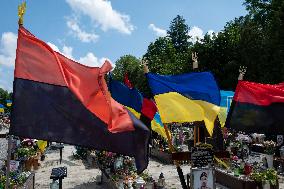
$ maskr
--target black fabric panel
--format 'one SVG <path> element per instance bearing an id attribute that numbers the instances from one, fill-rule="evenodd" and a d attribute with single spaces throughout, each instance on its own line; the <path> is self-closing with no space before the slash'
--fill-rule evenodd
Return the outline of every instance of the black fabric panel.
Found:
<path id="1" fill-rule="evenodd" d="M 142 113 L 141 113 L 140 117 L 140 121 L 142 121 L 150 130 L 151 128 L 151 121 L 153 120 L 150 119 Z"/>
<path id="2" fill-rule="evenodd" d="M 11 116 L 11 121 L 10 134 L 23 137 L 39 139 L 89 147 L 99 150 L 105 150 L 135 157 L 137 170 L 140 172 L 148 166 L 148 144 L 150 136 L 150 131 L 144 124 L 129 112 L 134 124 L 135 131 L 128 132 L 112 133 L 107 130 L 107 125 L 103 122 L 86 108 L 67 87 L 52 85 L 21 79 L 14 79 L 14 89 L 13 108 Z"/>
<path id="3" fill-rule="evenodd" d="M 232 101 L 232 102 L 225 126 L 232 129 L 249 133 L 262 133 L 270 135 L 276 134 L 284 134 L 284 103 L 274 103 L 268 106 L 262 106 L 246 103 Z"/>

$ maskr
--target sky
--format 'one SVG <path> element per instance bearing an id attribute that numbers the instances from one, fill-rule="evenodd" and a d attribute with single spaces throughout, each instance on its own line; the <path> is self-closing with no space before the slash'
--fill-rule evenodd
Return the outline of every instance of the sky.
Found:
<path id="1" fill-rule="evenodd" d="M 140 58 L 144 55 L 147 50 L 148 45 L 160 36 L 165 36 L 171 21 L 178 15 L 184 16 L 183 17 L 190 28 L 189 35 L 193 36 L 193 41 L 201 38 L 205 33 L 220 32 L 228 21 L 247 13 L 243 4 L 243 0 L 141 0 L 52 0 L 45 1 L 31 0 L 26 0 L 27 4 L 27 8 L 24 20 L 24 27 L 36 36 L 50 45 L 53 49 L 62 53 L 66 56 L 88 66 L 101 66 L 105 59 L 110 60 L 114 66 L 117 59 L 124 55 L 130 54 Z M 0 8 L 0 88 L 4 88 L 5 90 L 12 91 L 12 87 L 15 57 L 18 25 L 17 5 L 23 0 L 2 0 Z"/>

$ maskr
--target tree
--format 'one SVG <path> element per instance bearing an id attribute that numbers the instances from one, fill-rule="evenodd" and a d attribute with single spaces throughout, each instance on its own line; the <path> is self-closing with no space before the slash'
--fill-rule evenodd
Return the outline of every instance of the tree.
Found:
<path id="1" fill-rule="evenodd" d="M 167 32 L 168 35 L 171 40 L 173 45 L 177 52 L 178 53 L 182 53 L 187 52 L 190 45 L 189 38 L 190 40 L 190 36 L 188 35 L 189 31 L 189 27 L 188 26 L 185 22 L 185 20 L 182 16 L 178 15 L 177 16 L 177 17 L 173 19 L 173 20 L 170 25 L 169 29 Z"/>
<path id="2" fill-rule="evenodd" d="M 4 105 L 6 110 L 6 111 L 10 112 L 11 108 L 12 107 L 8 107 L 7 108 L 6 103 L 7 105 L 6 100 L 11 100 L 12 94 L 13 93 L 10 93 L 7 91 L 1 88 L 0 89 L 0 104 Z"/>
<path id="3" fill-rule="evenodd" d="M 154 73 L 162 74 L 164 75 L 173 74 L 177 67 L 176 55 L 176 51 L 170 39 L 166 37 L 160 37 L 153 43 L 151 43 L 148 47 L 147 53 L 143 56 L 147 59 L 148 63 L 149 70 Z"/>
<path id="4" fill-rule="evenodd" d="M 143 67 L 141 64 L 139 59 L 134 56 L 130 55 L 124 55 L 117 60 L 115 64 L 116 65 L 113 71 L 113 75 L 114 79 L 118 80 L 122 82 L 123 82 L 124 76 L 127 72 L 130 81 L 132 82 L 133 86 L 143 93 L 144 96 L 149 97 L 151 96 L 151 94 L 146 78 L 144 74 Z"/>
<path id="5" fill-rule="evenodd" d="M 168 36 L 164 37 L 157 38 L 155 42 L 150 44 L 144 57 L 148 60 L 149 64 L 149 68 L 151 72 L 161 74 L 167 75 L 171 75 L 180 74 L 188 72 L 192 70 L 191 61 L 191 45 L 192 45 L 189 41 L 190 37 L 188 34 L 189 28 L 186 24 L 184 19 L 179 15 L 173 19 L 170 26 L 168 32 L 167 30 Z"/>

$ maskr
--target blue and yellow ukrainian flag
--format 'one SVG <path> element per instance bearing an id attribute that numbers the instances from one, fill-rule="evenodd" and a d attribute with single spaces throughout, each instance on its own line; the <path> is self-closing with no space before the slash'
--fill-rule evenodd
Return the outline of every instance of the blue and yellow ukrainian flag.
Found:
<path id="1" fill-rule="evenodd" d="M 12 106 L 12 101 L 10 100 L 6 100 L 6 104 L 8 107 Z"/>
<path id="2" fill-rule="evenodd" d="M 0 106 L 0 113 L 4 113 L 4 107 L 1 103 Z"/>
<path id="3" fill-rule="evenodd" d="M 153 94 L 163 123 L 167 123 L 178 122 L 182 123 L 185 122 L 204 121 L 207 129 L 210 135 L 213 135 L 214 122 L 220 110 L 220 92 L 214 77 L 210 72 L 199 72 L 197 73 L 192 73 L 177 75 L 169 76 L 147 73 L 148 82 Z"/>
<path id="4" fill-rule="evenodd" d="M 232 91 L 226 91 L 222 90 L 220 91 L 221 95 L 220 110 L 218 117 L 221 125 L 223 128 L 224 126 L 226 121 L 227 115 L 229 111 L 233 96 L 234 96 L 234 92 Z"/>
<path id="5" fill-rule="evenodd" d="M 153 120 L 151 122 L 151 129 L 155 132 L 157 133 L 164 138 L 167 139 L 166 133 L 162 122 L 160 116 L 158 112 L 156 112 L 156 113 Z"/>

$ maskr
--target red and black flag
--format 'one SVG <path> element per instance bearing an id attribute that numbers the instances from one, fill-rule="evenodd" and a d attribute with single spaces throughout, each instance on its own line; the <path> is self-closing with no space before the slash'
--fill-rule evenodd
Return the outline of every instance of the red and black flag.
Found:
<path id="1" fill-rule="evenodd" d="M 87 67 L 65 57 L 59 53 L 54 51 L 45 43 L 34 36 L 20 25 L 18 35 L 13 96 L 13 108 L 11 116 L 11 121 L 10 134 L 25 137 L 40 139 L 90 147 L 99 150 L 105 150 L 135 157 L 137 170 L 139 172 L 143 171 L 148 165 L 148 145 L 150 134 L 149 129 L 139 120 L 119 103 L 112 99 L 109 93 L 104 76 L 111 68 L 110 63 L 106 61 L 101 68 Z"/>
<path id="2" fill-rule="evenodd" d="M 241 131 L 247 132 L 249 133 L 253 132 L 269 134 L 284 134 L 284 129 L 283 125 L 284 121 L 284 83 L 276 85 L 263 84 L 244 81 L 239 81 L 234 96 L 227 119 L 226 123 L 226 127 Z"/>

